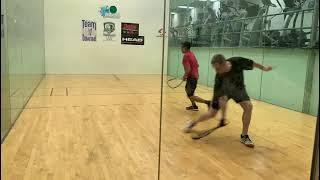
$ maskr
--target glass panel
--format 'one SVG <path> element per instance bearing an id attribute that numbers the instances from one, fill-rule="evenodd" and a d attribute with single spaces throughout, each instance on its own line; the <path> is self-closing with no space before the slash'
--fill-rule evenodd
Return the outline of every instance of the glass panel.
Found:
<path id="1" fill-rule="evenodd" d="M 314 116 L 316 116 L 318 115 L 318 111 L 319 101 L 318 103 L 319 97 L 319 52 L 317 51 L 315 56 L 315 60 L 313 73 L 312 90 L 311 90 L 310 113 L 311 114 Z"/>
<path id="2" fill-rule="evenodd" d="M 37 86 L 44 74 L 44 49 L 43 6 L 43 2 L 39 0 L 35 0 L 25 5 L 17 0 L 15 1 L 8 1 L 7 6 L 8 40 L 7 45 L 9 62 L 10 84 L 11 117 L 11 122 L 14 122 L 18 117 L 31 95 L 33 91 Z"/>
<path id="3" fill-rule="evenodd" d="M 5 1 L 1 0 L 1 143 L 2 141 L 9 130 L 11 126 L 10 115 L 10 102 L 9 95 L 10 91 L 9 86 L 8 63 L 6 48 L 6 35 L 7 37 L 6 28 L 6 20 L 4 16 L 5 16 Z"/>
<path id="4" fill-rule="evenodd" d="M 187 0 L 183 1 L 171 0 L 170 7 L 171 19 L 170 23 L 169 50 L 173 54 L 168 59 L 168 74 L 170 78 L 167 82 L 163 107 L 163 127 L 161 167 L 161 179 L 231 179 L 235 177 L 239 179 L 272 179 L 282 177 L 293 179 L 309 179 L 315 125 L 318 105 L 319 73 L 318 67 L 319 55 L 317 50 L 310 47 L 318 48 L 318 25 L 314 25 L 316 15 L 314 10 L 315 4 L 314 0 L 302 1 L 272 0 L 261 1 L 243 0 L 232 1 L 226 0 Z M 184 74 L 183 61 L 184 55 L 181 51 L 182 44 L 187 41 L 192 44 L 191 50 L 197 59 L 199 75 L 195 94 L 189 99 L 184 91 L 184 87 L 188 80 L 180 84 L 181 79 Z M 212 56 L 222 54 L 226 59 L 230 58 L 243 57 L 237 61 L 240 65 L 234 62 L 230 66 L 224 65 L 226 71 L 230 68 L 239 67 L 249 59 L 255 62 L 255 69 L 244 71 L 244 86 L 233 88 L 237 82 L 231 79 L 229 84 L 228 78 L 232 72 L 218 74 L 211 64 Z M 228 100 L 226 113 L 218 106 L 219 102 L 211 104 L 212 109 L 208 111 L 206 106 L 200 98 L 207 100 L 219 95 L 217 91 L 212 94 L 216 76 L 221 76 L 224 89 L 223 93 L 233 100 Z M 240 143 L 250 142 L 248 138 L 240 139 L 240 134 L 249 134 L 257 148 L 242 158 L 247 148 Z M 281 164 L 290 164 L 290 168 L 283 171 L 277 171 L 277 177 L 273 175 L 275 170 L 265 165 L 270 164 L 278 170 L 282 168 L 273 157 L 281 161 Z M 255 169 L 248 174 L 229 170 L 238 168 Z M 224 119 L 231 124 L 223 129 L 214 131 Z M 244 88 L 250 99 L 250 103 L 238 94 Z M 191 105 L 190 101 L 195 101 L 198 107 L 188 108 L 199 112 L 190 111 L 183 107 Z M 300 157 L 295 153 L 290 153 L 288 149 L 307 154 L 307 158 Z M 282 153 L 286 154 L 287 158 L 282 158 L 276 155 Z M 191 134 L 182 134 L 185 129 L 190 130 Z M 273 68 L 270 72 L 266 72 L 268 65 Z M 261 159 L 257 161 L 256 154 L 257 150 Z M 251 122 L 247 133 L 247 125 L 250 118 Z M 197 141 L 192 141 L 192 138 L 201 138 Z M 304 148 L 296 148 L 297 143 Z M 270 154 L 269 149 L 276 154 Z M 284 145 L 289 148 L 283 150 Z M 179 79 L 172 80 L 174 76 Z M 209 119 L 214 121 L 205 121 Z"/>
<path id="5" fill-rule="evenodd" d="M 44 75 L 44 38 L 43 15 L 43 1 L 35 0 L 26 4 L 25 4 L 17 0 L 14 1 L 1 1 L 2 7 L 1 12 L 2 16 L 1 25 L 2 30 L 1 43 L 1 49 L 2 53 L 1 60 L 1 80 L 1 93 L 2 97 L 1 106 L 1 125 L 2 123 L 1 136 L 2 140 L 19 116 L 31 95 Z"/>
<path id="6" fill-rule="evenodd" d="M 266 49 L 264 56 L 264 64 L 268 64 L 272 65 L 276 67 L 273 72 L 267 73 L 263 73 L 262 80 L 261 89 L 261 100 L 285 107 L 302 112 L 304 93 L 306 81 L 306 75 L 308 59 L 308 53 L 306 50 L 298 49 L 283 49 L 279 50 L 275 49 Z"/>
<path id="7" fill-rule="evenodd" d="M 77 2 L 61 0 L 54 1 L 32 0 L 25 2 L 18 0 L 7 0 L 6 14 L 8 37 L 7 46 L 8 65 L 11 111 L 11 125 L 15 124 L 1 146 L 2 166 L 2 179 L 6 180 L 19 179 L 115 179 L 128 180 L 135 179 L 144 180 L 157 179 L 159 147 L 159 137 L 161 86 L 163 63 L 165 35 L 160 32 L 163 28 L 163 1 L 153 1 L 147 0 L 139 1 L 85 1 Z M 170 51 L 168 57 L 181 56 Z M 183 72 L 182 68 L 177 73 Z"/>

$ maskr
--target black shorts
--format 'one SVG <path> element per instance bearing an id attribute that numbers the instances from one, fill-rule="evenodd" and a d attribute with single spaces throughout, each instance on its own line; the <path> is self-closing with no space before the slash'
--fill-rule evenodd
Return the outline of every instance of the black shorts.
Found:
<path id="1" fill-rule="evenodd" d="M 219 104 L 219 98 L 223 96 L 227 96 L 228 100 L 231 99 L 232 99 L 237 103 L 239 103 L 245 101 L 250 101 L 250 97 L 249 97 L 245 88 L 240 88 L 242 89 L 237 89 L 230 92 L 226 94 L 214 95 L 214 96 L 211 103 L 211 107 L 214 109 L 218 110 L 220 109 Z"/>
<path id="2" fill-rule="evenodd" d="M 197 87 L 197 80 L 196 78 L 188 77 L 186 81 L 186 83 L 185 90 L 188 97 L 189 97 L 193 96 L 195 91 Z"/>

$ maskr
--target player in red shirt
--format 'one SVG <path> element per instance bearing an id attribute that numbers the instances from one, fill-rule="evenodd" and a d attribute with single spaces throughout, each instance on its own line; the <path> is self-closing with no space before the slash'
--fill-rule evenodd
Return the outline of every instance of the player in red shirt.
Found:
<path id="1" fill-rule="evenodd" d="M 198 62 L 194 54 L 190 51 L 191 47 L 191 43 L 187 42 L 183 42 L 181 50 L 184 55 L 182 64 L 183 64 L 185 72 L 183 78 L 186 82 L 185 90 L 187 95 L 190 100 L 192 105 L 188 107 L 186 107 L 186 110 L 189 110 L 198 111 L 198 107 L 195 102 L 204 103 L 208 105 L 209 108 L 210 104 L 210 101 L 206 100 L 194 95 L 197 86 L 197 82 L 199 77 L 198 70 L 199 67 Z"/>

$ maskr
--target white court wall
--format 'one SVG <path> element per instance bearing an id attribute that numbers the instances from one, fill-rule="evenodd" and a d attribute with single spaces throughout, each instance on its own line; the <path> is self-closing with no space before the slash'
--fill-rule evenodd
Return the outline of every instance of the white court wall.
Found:
<path id="1" fill-rule="evenodd" d="M 163 21 L 163 0 L 132 0 L 128 1 L 122 0 L 113 0 L 109 1 L 103 0 L 46 0 L 44 12 L 45 18 L 45 44 L 46 74 L 161 74 L 162 38 L 158 36 L 158 30 L 162 27 Z M 145 46 L 121 45 L 121 22 L 135 23 L 139 23 L 140 27 L 140 35 L 145 36 Z M 97 24 L 97 42 L 84 42 L 81 38 L 81 28 L 82 24 L 81 20 L 94 20 Z M 121 16 L 121 19 L 107 19 L 100 16 L 99 12 L 99 8 L 108 3 L 117 5 Z M 108 21 L 116 23 L 116 41 L 103 41 L 103 23 Z"/>

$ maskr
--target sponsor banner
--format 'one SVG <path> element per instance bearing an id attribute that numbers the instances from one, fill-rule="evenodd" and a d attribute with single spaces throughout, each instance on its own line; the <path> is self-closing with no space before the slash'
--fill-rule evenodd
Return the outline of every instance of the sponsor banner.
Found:
<path id="1" fill-rule="evenodd" d="M 158 37 L 164 37 L 162 36 L 168 37 L 164 34 L 168 33 L 164 31 L 162 27 L 161 29 L 158 30 L 159 35 L 155 36 Z"/>
<path id="2" fill-rule="evenodd" d="M 87 20 L 82 20 L 82 41 L 96 41 L 96 23 L 95 21 Z"/>
<path id="3" fill-rule="evenodd" d="M 144 36 L 138 36 L 134 37 L 121 37 L 121 44 L 134 45 L 144 45 Z"/>
<path id="4" fill-rule="evenodd" d="M 99 8 L 99 12 L 102 17 L 104 18 L 108 18 L 119 19 L 120 17 L 119 7 L 115 5 L 103 5 L 103 6 Z"/>
<path id="5" fill-rule="evenodd" d="M 104 25 L 103 37 L 104 35 L 104 38 L 105 36 L 104 41 L 114 41 L 114 39 L 116 36 L 115 32 L 116 28 L 115 23 L 111 22 L 104 22 L 103 26 Z"/>
<path id="6" fill-rule="evenodd" d="M 121 36 L 124 37 L 135 37 L 139 36 L 139 24 L 133 23 L 121 23 Z"/>

